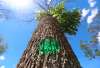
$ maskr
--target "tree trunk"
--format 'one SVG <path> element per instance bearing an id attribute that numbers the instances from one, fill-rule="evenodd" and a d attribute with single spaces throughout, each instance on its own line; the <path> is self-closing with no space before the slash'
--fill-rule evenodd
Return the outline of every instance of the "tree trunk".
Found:
<path id="1" fill-rule="evenodd" d="M 71 47 L 70 48 L 70 44 L 69 44 L 67 39 L 65 37 L 63 32 L 61 32 L 59 24 L 58 24 L 56 19 L 50 16 L 46 16 L 48 17 L 43 17 L 40 21 L 37 29 L 33 34 L 28 46 L 24 52 L 20 60 L 19 64 L 17 64 L 17 68 L 81 68 L 80 64 Z M 60 44 L 60 48 L 61 48 L 59 52 L 58 53 L 50 54 L 40 54 L 39 51 L 39 44 L 41 40 L 45 38 L 46 37 L 51 37 L 56 39 L 59 40 Z"/>

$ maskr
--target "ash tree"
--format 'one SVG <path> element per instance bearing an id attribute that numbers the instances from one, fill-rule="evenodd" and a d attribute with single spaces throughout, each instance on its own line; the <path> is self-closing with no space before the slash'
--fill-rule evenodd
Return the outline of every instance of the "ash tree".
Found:
<path id="1" fill-rule="evenodd" d="M 56 3 L 55 4 L 56 0 L 51 0 L 48 2 L 47 0 L 43 0 L 43 4 L 42 2 L 40 3 L 36 1 L 35 1 L 42 10 L 43 11 L 38 12 L 36 17 L 37 23 L 38 21 L 38 26 L 35 32 L 34 31 L 31 39 L 29 43 L 27 48 L 25 50 L 18 64 L 17 63 L 17 68 L 81 68 L 81 66 L 79 62 L 70 45 L 67 39 L 64 34 L 65 33 L 69 34 L 70 35 L 76 35 L 77 30 L 78 32 L 78 27 L 80 23 L 80 11 L 78 9 L 74 9 L 70 11 L 66 9 L 65 10 L 65 6 L 66 0 L 58 0 L 60 1 Z"/>

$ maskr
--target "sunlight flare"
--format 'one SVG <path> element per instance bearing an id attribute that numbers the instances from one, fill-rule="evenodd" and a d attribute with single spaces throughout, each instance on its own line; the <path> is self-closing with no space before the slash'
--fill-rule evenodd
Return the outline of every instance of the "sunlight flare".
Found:
<path id="1" fill-rule="evenodd" d="M 20 10 L 26 9 L 30 7 L 33 3 L 33 0 L 4 0 L 4 1 L 7 5 L 8 6 L 13 9 Z"/>

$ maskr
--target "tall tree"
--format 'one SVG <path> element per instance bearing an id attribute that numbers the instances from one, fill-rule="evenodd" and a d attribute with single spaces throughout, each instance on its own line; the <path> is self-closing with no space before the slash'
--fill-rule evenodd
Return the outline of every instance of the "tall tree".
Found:
<path id="1" fill-rule="evenodd" d="M 52 4 L 51 2 L 55 1 L 53 0 L 51 0 L 48 4 L 47 0 L 43 0 L 46 2 L 44 3 L 47 7 L 42 6 L 39 2 L 38 5 L 43 9 L 45 10 L 43 11 L 42 11 L 37 15 L 37 19 L 39 22 L 38 27 L 35 32 L 34 32 L 30 41 L 27 48 L 26 49 L 23 54 L 21 58 L 19 63 L 17 64 L 17 68 L 81 68 L 80 64 L 71 47 L 67 39 L 64 34 L 65 33 L 67 33 L 71 35 L 75 35 L 77 31 L 77 27 L 79 26 L 80 20 L 80 13 L 77 9 L 70 11 L 66 10 L 64 7 L 65 1 L 59 1 L 59 3 L 55 4 L 57 5 L 51 7 L 50 4 Z"/>

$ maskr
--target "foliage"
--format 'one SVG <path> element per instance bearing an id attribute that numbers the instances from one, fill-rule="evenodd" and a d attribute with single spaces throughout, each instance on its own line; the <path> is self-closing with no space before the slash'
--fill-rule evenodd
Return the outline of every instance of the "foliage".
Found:
<path id="1" fill-rule="evenodd" d="M 100 56 L 100 51 L 97 46 L 98 42 L 97 38 L 95 38 L 97 37 L 93 35 L 90 41 L 82 41 L 81 39 L 80 46 L 80 47 L 84 53 L 86 57 L 90 58 L 94 58 L 96 56 Z"/>
<path id="2" fill-rule="evenodd" d="M 100 57 L 100 43 L 98 37 L 99 37 L 98 34 L 100 31 L 100 12 L 98 12 L 98 13 L 93 22 L 93 23 L 90 24 L 88 28 L 88 32 L 89 32 L 91 38 L 90 39 L 92 40 L 90 40 L 83 42 L 87 44 L 88 42 L 88 45 L 85 45 L 88 47 L 93 50 L 90 50 L 93 52 L 95 57 L 98 56 Z M 85 50 L 86 50 L 86 49 L 85 48 Z M 84 51 L 84 53 L 85 53 L 85 52 Z"/>
<path id="3" fill-rule="evenodd" d="M 92 49 L 87 45 L 89 44 L 87 44 L 82 41 L 81 40 L 80 46 L 86 57 L 91 58 L 89 59 L 94 58 L 94 55 Z"/>
<path id="4" fill-rule="evenodd" d="M 6 49 L 6 47 L 2 45 L 0 45 L 0 55 L 4 53 Z"/>
<path id="5" fill-rule="evenodd" d="M 64 2 L 66 1 L 61 1 L 61 2 L 56 5 L 56 6 L 49 8 L 47 12 L 46 11 L 40 12 L 37 16 L 38 21 L 39 20 L 44 16 L 51 15 L 51 16 L 56 18 L 57 19 L 59 24 L 61 27 L 61 29 L 62 31 L 67 33 L 71 35 L 75 35 L 77 31 L 77 27 L 79 26 L 80 20 L 80 14 L 79 10 L 75 9 L 74 9 L 71 11 L 67 11 L 64 7 Z"/>
<path id="6" fill-rule="evenodd" d="M 0 37 L 0 55 L 4 53 L 6 51 L 7 47 L 3 41 L 2 37 L 1 39 Z"/>
<path id="7" fill-rule="evenodd" d="M 100 56 L 100 51 L 96 51 L 96 55 L 99 56 Z"/>
<path id="8" fill-rule="evenodd" d="M 48 15 L 45 11 L 42 11 L 38 14 L 37 15 L 36 20 L 41 20 L 42 17 L 44 17 Z"/>
<path id="9" fill-rule="evenodd" d="M 8 8 L 3 7 L 3 3 L 2 5 L 3 1 L 0 0 L 0 21 L 9 19 L 10 17 L 10 10 L 6 9 Z"/>

